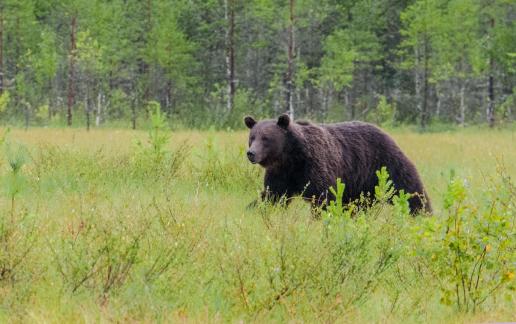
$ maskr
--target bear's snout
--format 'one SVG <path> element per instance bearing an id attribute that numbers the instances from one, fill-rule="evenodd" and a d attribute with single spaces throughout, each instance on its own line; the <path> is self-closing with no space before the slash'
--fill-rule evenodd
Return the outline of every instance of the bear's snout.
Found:
<path id="1" fill-rule="evenodd" d="M 256 153 L 254 151 L 250 150 L 247 151 L 247 156 L 250 162 L 254 164 L 255 162 L 256 164 Z"/>

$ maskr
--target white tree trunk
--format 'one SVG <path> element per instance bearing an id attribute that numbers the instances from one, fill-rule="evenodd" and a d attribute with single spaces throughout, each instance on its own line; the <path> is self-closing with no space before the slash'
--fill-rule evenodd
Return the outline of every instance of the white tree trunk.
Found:
<path id="1" fill-rule="evenodd" d="M 435 88 L 436 92 L 437 101 L 436 106 L 436 117 L 439 118 L 440 116 L 441 109 L 442 103 L 442 97 L 441 99 L 442 94 L 440 90 L 440 85 L 441 84 L 437 83 Z"/>
<path id="2" fill-rule="evenodd" d="M 421 97 L 422 87 L 420 68 L 420 64 L 419 49 L 417 45 L 415 48 L 415 59 L 414 74 L 415 88 L 416 104 L 417 110 L 420 114 L 423 110 Z"/>
<path id="3" fill-rule="evenodd" d="M 225 20 L 227 24 L 225 32 L 226 51 L 225 52 L 226 71 L 226 75 L 228 80 L 227 85 L 227 93 L 226 108 L 228 112 L 230 112 L 232 107 L 231 106 L 231 87 L 230 80 L 231 72 L 230 67 L 229 44 L 229 23 L 228 4 L 228 0 L 224 0 L 224 14 Z"/>
<path id="4" fill-rule="evenodd" d="M 96 122 L 95 120 L 96 127 L 99 127 L 101 122 L 102 104 L 102 93 L 99 91 L 97 98 L 97 102 L 96 117 Z"/>
<path id="5" fill-rule="evenodd" d="M 464 126 L 465 124 L 465 114 L 466 110 L 465 99 L 465 94 L 466 82 L 465 80 L 461 80 L 460 91 L 460 95 L 459 120 L 459 124 L 460 126 Z"/>
<path id="6" fill-rule="evenodd" d="M 86 127 L 89 132 L 90 129 L 90 114 L 89 95 L 89 91 L 87 85 L 86 88 L 84 101 L 84 105 L 86 116 Z"/>
<path id="7" fill-rule="evenodd" d="M 291 119 L 294 120 L 294 107 L 293 98 L 295 89 L 294 88 L 294 64 L 295 46 L 294 23 L 294 12 L 295 0 L 289 0 L 289 16 L 288 35 L 287 58 L 287 78 L 286 82 L 287 92 L 287 97 L 288 113 Z"/>
<path id="8" fill-rule="evenodd" d="M 325 93 L 324 87 L 323 86 L 319 86 L 321 87 L 318 87 L 319 96 L 321 101 L 321 105 L 323 112 L 326 117 L 327 113 L 327 97 Z"/>
<path id="9" fill-rule="evenodd" d="M 226 72 L 227 82 L 227 88 L 226 109 L 229 114 L 233 110 L 235 91 L 235 72 L 234 33 L 234 22 L 235 18 L 234 9 L 235 11 L 233 0 L 224 0 L 224 12 L 226 24 L 225 39 L 226 50 L 225 51 Z"/>

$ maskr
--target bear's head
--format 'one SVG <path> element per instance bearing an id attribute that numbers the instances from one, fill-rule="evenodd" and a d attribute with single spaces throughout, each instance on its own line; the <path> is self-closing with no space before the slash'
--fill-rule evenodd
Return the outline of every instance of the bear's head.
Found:
<path id="1" fill-rule="evenodd" d="M 288 131 L 290 123 L 290 119 L 287 114 L 283 114 L 276 120 L 265 120 L 257 122 L 256 120 L 249 116 L 245 117 L 244 121 L 246 125 L 250 130 L 249 139 L 249 148 L 247 152 L 247 156 L 251 163 L 257 163 L 264 167 L 270 166 L 277 162 L 282 160 L 284 150 L 286 143 L 286 135 Z"/>

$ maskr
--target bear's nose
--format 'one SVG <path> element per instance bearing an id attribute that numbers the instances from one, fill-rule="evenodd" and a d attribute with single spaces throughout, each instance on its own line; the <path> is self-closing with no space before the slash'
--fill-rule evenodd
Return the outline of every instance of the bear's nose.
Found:
<path id="1" fill-rule="evenodd" d="M 250 150 L 247 151 L 247 155 L 248 159 L 252 162 L 256 162 L 254 161 L 255 157 L 255 152 L 254 152 Z"/>

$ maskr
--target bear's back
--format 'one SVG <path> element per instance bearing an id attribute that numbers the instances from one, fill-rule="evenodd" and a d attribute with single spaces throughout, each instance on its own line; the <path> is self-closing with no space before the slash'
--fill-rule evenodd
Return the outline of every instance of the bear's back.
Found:
<path id="1" fill-rule="evenodd" d="M 343 122 L 330 124 L 321 124 L 320 126 L 328 131 L 336 139 L 343 144 L 347 144 L 351 142 L 371 145 L 375 146 L 393 142 L 390 136 L 373 124 L 359 121 L 351 121 L 347 122 Z"/>

